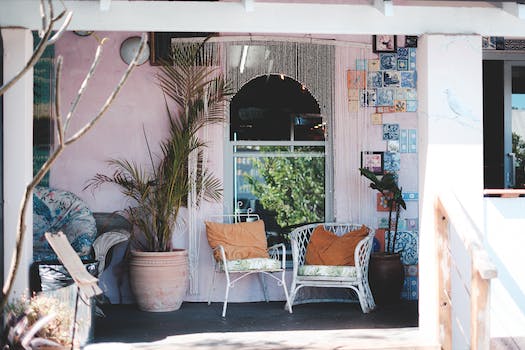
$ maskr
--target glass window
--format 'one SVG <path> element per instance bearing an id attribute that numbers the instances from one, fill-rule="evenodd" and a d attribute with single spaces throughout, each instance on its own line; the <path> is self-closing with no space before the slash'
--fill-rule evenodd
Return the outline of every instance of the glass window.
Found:
<path id="1" fill-rule="evenodd" d="M 281 75 L 270 75 L 256 78 L 244 85 L 232 99 L 230 106 L 230 142 L 232 149 L 234 179 L 232 204 L 236 212 L 252 211 L 260 215 L 265 221 L 266 231 L 270 233 L 269 243 L 286 241 L 286 235 L 295 227 L 306 223 L 325 221 L 325 147 L 326 121 L 320 113 L 320 108 L 305 86 L 294 80 Z"/>

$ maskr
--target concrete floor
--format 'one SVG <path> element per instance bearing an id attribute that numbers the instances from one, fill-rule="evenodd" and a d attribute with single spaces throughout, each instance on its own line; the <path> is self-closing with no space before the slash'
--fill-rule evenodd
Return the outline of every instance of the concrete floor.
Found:
<path id="1" fill-rule="evenodd" d="M 185 302 L 178 311 L 162 313 L 152 313 L 139 311 L 135 305 L 107 305 L 103 307 L 106 317 L 97 319 L 95 326 L 95 337 L 92 345 L 88 345 L 85 349 L 101 349 L 105 348 L 118 349 L 176 349 L 190 347 L 197 349 L 217 348 L 222 349 L 293 349 L 311 349 L 348 348 L 341 345 L 348 344 L 349 337 L 362 339 L 363 335 L 369 340 L 365 343 L 373 344 L 378 341 L 371 341 L 370 337 L 375 333 L 388 342 L 388 334 L 393 331 L 398 337 L 407 338 L 407 334 L 417 333 L 418 315 L 418 302 L 402 302 L 392 305 L 379 307 L 369 314 L 363 314 L 358 304 L 352 303 L 317 303 L 294 305 L 293 314 L 284 311 L 284 302 L 256 303 L 229 303 L 226 319 L 221 317 L 222 303 L 213 303 L 209 306 L 205 303 L 193 303 Z M 358 331 L 359 335 L 350 336 L 350 331 Z"/>

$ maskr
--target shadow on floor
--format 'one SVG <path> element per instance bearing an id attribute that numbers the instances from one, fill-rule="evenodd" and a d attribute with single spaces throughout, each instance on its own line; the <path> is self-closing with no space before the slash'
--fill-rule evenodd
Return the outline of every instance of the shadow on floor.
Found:
<path id="1" fill-rule="evenodd" d="M 369 314 L 362 314 L 359 304 L 347 303 L 317 303 L 294 305 L 293 314 L 284 311 L 284 302 L 229 303 L 226 318 L 221 317 L 222 303 L 213 303 L 209 306 L 205 303 L 197 303 L 185 302 L 178 311 L 160 313 L 140 312 L 135 305 L 106 305 L 102 307 L 107 317 L 96 319 L 94 343 L 123 341 L 128 342 L 148 342 L 160 340 L 170 336 L 201 333 L 247 332 L 312 330 L 331 330 L 418 327 L 418 303 L 405 301 L 392 305 L 379 307 Z"/>

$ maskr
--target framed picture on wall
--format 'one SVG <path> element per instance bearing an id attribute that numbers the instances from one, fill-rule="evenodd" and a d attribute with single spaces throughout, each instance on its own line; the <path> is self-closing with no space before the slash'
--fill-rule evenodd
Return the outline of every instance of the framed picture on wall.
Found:
<path id="1" fill-rule="evenodd" d="M 361 152 L 361 167 L 366 169 L 372 172 L 377 175 L 382 175 L 384 172 L 384 152 Z"/>
<path id="2" fill-rule="evenodd" d="M 391 52 L 395 53 L 397 50 L 397 37 L 394 35 L 373 35 L 373 53 Z"/>

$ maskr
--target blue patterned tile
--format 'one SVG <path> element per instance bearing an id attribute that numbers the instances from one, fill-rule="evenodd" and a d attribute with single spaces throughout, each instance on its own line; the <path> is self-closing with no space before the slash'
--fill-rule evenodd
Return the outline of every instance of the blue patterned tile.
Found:
<path id="1" fill-rule="evenodd" d="M 395 252 L 401 252 L 401 260 L 404 265 L 413 265 L 418 264 L 418 231 L 398 231 L 394 249 Z M 393 231 L 389 231 L 389 238 L 392 239 L 393 237 Z"/>
<path id="2" fill-rule="evenodd" d="M 399 124 L 383 124 L 383 140 L 399 140 Z"/>
<path id="3" fill-rule="evenodd" d="M 417 130 L 415 129 L 409 129 L 408 132 L 408 146 L 409 144 L 408 151 L 410 153 L 417 153 Z"/>
<path id="4" fill-rule="evenodd" d="M 401 128 L 399 137 L 400 145 L 400 153 L 408 153 L 408 130 L 406 129 L 402 129 Z"/>
<path id="5" fill-rule="evenodd" d="M 401 294 L 401 298 L 405 300 L 418 300 L 418 279 L 417 277 L 409 276 L 410 277 L 405 277 L 405 278 Z"/>

